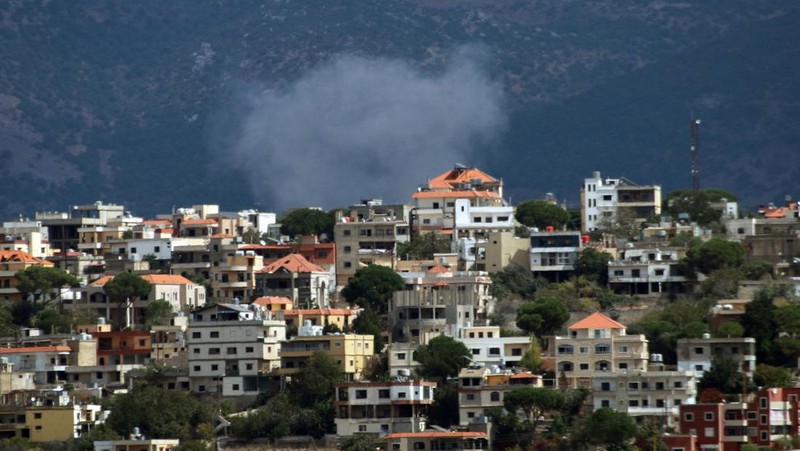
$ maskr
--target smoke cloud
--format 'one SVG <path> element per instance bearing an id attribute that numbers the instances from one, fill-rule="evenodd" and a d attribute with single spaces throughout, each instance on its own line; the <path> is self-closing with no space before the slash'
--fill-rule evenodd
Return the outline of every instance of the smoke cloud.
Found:
<path id="1" fill-rule="evenodd" d="M 260 204 L 279 212 L 288 207 L 313 206 L 328 208 L 349 206 L 364 198 L 381 197 L 387 202 L 410 202 L 410 196 L 419 184 L 462 161 L 467 163 L 477 147 L 494 139 L 506 125 L 502 88 L 480 68 L 480 59 L 461 51 L 439 74 L 424 74 L 403 61 L 343 56 L 311 71 L 282 91 L 265 91 L 250 96 L 235 144 L 228 156 L 247 177 Z"/>

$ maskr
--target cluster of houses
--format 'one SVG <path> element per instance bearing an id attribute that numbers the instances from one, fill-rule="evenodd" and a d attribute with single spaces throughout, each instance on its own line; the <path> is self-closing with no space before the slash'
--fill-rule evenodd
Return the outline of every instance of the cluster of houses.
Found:
<path id="1" fill-rule="evenodd" d="M 521 386 L 590 389 L 589 408 L 611 407 L 637 418 L 655 419 L 676 431 L 674 449 L 737 449 L 743 443 L 769 444 L 786 434 L 798 435 L 797 390 L 769 389 L 758 392 L 754 403 L 698 405 L 696 382 L 710 366 L 712 356 L 723 353 L 734 357 L 749 378 L 755 369 L 755 342 L 750 338 L 679 339 L 677 366 L 666 366 L 659 354 L 649 354 L 647 336 L 626 334 L 626 326 L 598 312 L 573 321 L 563 336 L 544 337 L 544 362 L 552 377 L 521 370 L 518 364 L 530 346 L 530 337 L 502 337 L 500 327 L 489 323 L 497 303 L 490 293 L 491 274 L 513 264 L 552 281 L 567 280 L 581 251 L 594 246 L 615 256 L 608 266 L 609 286 L 616 292 L 647 297 L 690 290 L 690 278 L 679 263 L 686 250 L 669 246 L 669 239 L 683 232 L 706 239 L 711 233 L 686 218 L 666 218 L 642 226 L 640 239 L 630 242 L 606 235 L 597 241 L 588 237 L 625 210 L 641 220 L 661 216 L 661 187 L 593 175 L 581 187 L 581 231 L 531 229 L 529 237 L 517 237 L 514 209 L 503 197 L 503 182 L 478 169 L 458 165 L 421 185 L 408 204 L 385 205 L 380 199 L 364 200 L 338 216 L 331 236 L 282 237 L 276 215 L 252 210 L 225 212 L 215 205 L 197 205 L 147 219 L 133 216 L 120 205 L 102 203 L 74 206 L 69 212 L 37 212 L 34 218 L 4 222 L 0 228 L 0 301 L 21 302 L 16 273 L 33 265 L 58 266 L 82 280 L 80 288 L 63 288 L 57 297 L 60 308 L 94 318 L 90 324 L 74 324 L 73 333 L 61 335 L 31 328 L 0 340 L 0 438 L 22 437 L 38 443 L 78 436 L 103 421 L 108 414 L 95 401 L 105 393 L 123 392 L 150 361 L 165 365 L 163 388 L 213 395 L 243 409 L 260 394 L 276 392 L 317 351 L 326 352 L 348 378 L 335 392 L 337 436 L 370 433 L 386 437 L 392 449 L 486 449 L 491 443 L 491 427 L 485 413 L 502 406 L 505 392 Z M 799 266 L 797 203 L 765 208 L 752 218 L 740 219 L 735 202 L 719 205 L 728 238 L 743 243 L 749 258 L 772 262 L 781 274 L 791 277 Z M 436 388 L 435 383 L 415 378 L 414 351 L 443 333 L 465 343 L 472 356 L 459 375 L 459 431 L 447 431 L 425 422 Z M 338 292 L 359 269 L 372 264 L 391 267 L 405 280 L 405 289 L 395 293 L 389 305 L 385 349 L 377 349 L 373 336 L 349 333 L 360 309 L 341 302 Z M 450 237 L 451 252 L 436 255 L 432 260 L 410 260 L 399 254 L 399 245 L 424 232 Z M 102 288 L 121 272 L 139 273 L 151 287 L 149 294 L 125 303 L 112 302 Z M 146 308 L 152 300 L 168 300 L 174 313 L 168 322 L 143 329 Z M 392 382 L 364 382 L 366 373 L 380 352 L 386 352 Z M 724 321 L 733 308 L 724 302 L 713 313 Z"/>

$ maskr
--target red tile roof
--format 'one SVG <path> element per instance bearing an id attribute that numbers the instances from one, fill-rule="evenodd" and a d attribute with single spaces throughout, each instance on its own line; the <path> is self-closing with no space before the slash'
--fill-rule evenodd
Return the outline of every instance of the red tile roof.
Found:
<path id="1" fill-rule="evenodd" d="M 445 188 L 454 189 L 458 184 L 465 183 L 470 183 L 476 179 L 480 180 L 484 183 L 494 183 L 499 181 L 479 169 L 473 168 L 466 168 L 464 169 L 454 169 L 446 172 L 430 180 L 428 185 L 433 189 L 438 189 Z"/>
<path id="2" fill-rule="evenodd" d="M 302 255 L 294 253 L 281 258 L 269 264 L 257 272 L 271 274 L 283 269 L 289 272 L 294 273 L 327 272 L 321 267 L 310 262 L 304 257 Z"/>
<path id="3" fill-rule="evenodd" d="M 0 262 L 18 262 L 31 263 L 48 266 L 52 266 L 53 264 L 45 260 L 41 260 L 26 252 L 19 250 L 7 250 L 3 251 L 0 251 Z"/>
<path id="4" fill-rule="evenodd" d="M 571 325 L 568 329 L 572 330 L 593 329 L 626 329 L 626 326 L 618 322 L 599 312 L 595 312 L 587 317 Z"/>
<path id="5" fill-rule="evenodd" d="M 165 220 L 146 220 L 142 222 L 143 225 L 158 226 L 164 226 L 171 227 L 172 225 L 171 221 Z"/>
<path id="6" fill-rule="evenodd" d="M 534 374 L 530 372 L 521 372 L 511 376 L 511 379 L 532 378 L 539 378 L 542 376 Z"/>
<path id="7" fill-rule="evenodd" d="M 286 310 L 284 313 L 285 316 L 297 316 L 301 314 L 305 316 L 310 315 L 320 315 L 324 316 L 329 315 L 355 315 L 357 311 L 349 309 L 332 309 L 329 308 L 325 309 L 298 309 Z"/>
<path id="8" fill-rule="evenodd" d="M 438 264 L 434 266 L 433 266 L 426 271 L 427 274 L 440 274 L 447 273 L 451 272 L 451 270 L 443 265 L 439 264 Z"/>

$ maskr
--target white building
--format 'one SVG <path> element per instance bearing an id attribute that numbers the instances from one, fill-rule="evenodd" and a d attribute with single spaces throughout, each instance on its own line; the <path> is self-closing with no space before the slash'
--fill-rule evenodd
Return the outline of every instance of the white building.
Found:
<path id="1" fill-rule="evenodd" d="M 679 371 L 691 371 L 698 379 L 702 377 L 704 372 L 709 370 L 715 357 L 727 357 L 735 360 L 744 374 L 751 378 L 756 367 L 755 344 L 755 338 L 741 337 L 711 338 L 709 334 L 705 334 L 703 338 L 685 338 L 677 340 L 677 366 Z"/>
<path id="2" fill-rule="evenodd" d="M 382 435 L 399 432 L 419 432 L 425 430 L 427 409 L 433 402 L 436 383 L 432 382 L 400 378 L 392 382 L 359 382 L 337 385 L 334 403 L 336 407 L 336 434 L 341 437 L 348 437 L 358 433 Z"/>
<path id="3" fill-rule="evenodd" d="M 609 262 L 608 269 L 609 287 L 617 293 L 635 295 L 657 295 L 668 292 L 683 292 L 689 279 L 684 272 L 680 261 L 683 253 L 676 249 L 642 248 L 637 249 L 633 248 L 623 250 L 618 260 Z"/>
<path id="4" fill-rule="evenodd" d="M 583 240 L 580 232 L 572 231 L 547 231 L 543 232 L 532 232 L 530 238 L 530 268 L 534 277 L 542 277 L 555 282 L 566 280 L 574 269 L 574 265 L 583 248 Z"/>
<path id="5" fill-rule="evenodd" d="M 283 321 L 271 319 L 270 313 L 255 305 L 246 306 L 233 304 L 217 304 L 203 308 L 192 313 L 188 329 L 188 351 L 189 373 L 193 393 L 220 393 L 226 397 L 256 395 L 265 388 L 267 382 L 264 374 L 278 368 L 280 364 L 279 351 L 281 342 L 286 340 L 286 327 Z"/>
<path id="6" fill-rule="evenodd" d="M 620 211 L 624 209 L 632 212 L 636 218 L 646 218 L 661 214 L 661 185 L 638 185 L 624 178 L 602 178 L 600 172 L 594 172 L 591 178 L 586 178 L 581 191 L 581 205 L 582 229 L 584 233 L 602 229 L 606 223 L 615 221 Z"/>

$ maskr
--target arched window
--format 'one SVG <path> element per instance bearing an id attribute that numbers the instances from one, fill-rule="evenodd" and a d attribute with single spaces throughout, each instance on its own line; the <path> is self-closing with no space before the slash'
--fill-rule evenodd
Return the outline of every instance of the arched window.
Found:
<path id="1" fill-rule="evenodd" d="M 572 362 L 562 362 L 558 364 L 558 370 L 561 371 L 573 371 L 574 366 Z"/>
<path id="2" fill-rule="evenodd" d="M 495 391 L 490 393 L 490 400 L 494 402 L 496 402 L 500 401 L 501 396 L 499 392 Z"/>
<path id="3" fill-rule="evenodd" d="M 610 362 L 606 361 L 599 361 L 595 363 L 595 370 L 598 371 L 610 371 L 611 366 Z"/>

